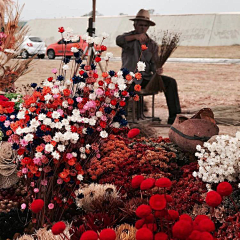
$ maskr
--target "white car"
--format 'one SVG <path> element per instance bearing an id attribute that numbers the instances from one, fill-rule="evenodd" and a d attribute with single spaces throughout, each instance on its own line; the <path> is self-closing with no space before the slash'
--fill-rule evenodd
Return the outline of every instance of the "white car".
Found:
<path id="1" fill-rule="evenodd" d="M 44 41 L 42 41 L 42 39 L 38 37 L 32 36 L 26 36 L 25 35 L 24 40 L 20 47 L 20 56 L 25 59 L 26 59 L 30 56 L 37 55 L 39 59 L 40 57 L 42 60 L 45 56 L 46 50 L 46 45 Z"/>

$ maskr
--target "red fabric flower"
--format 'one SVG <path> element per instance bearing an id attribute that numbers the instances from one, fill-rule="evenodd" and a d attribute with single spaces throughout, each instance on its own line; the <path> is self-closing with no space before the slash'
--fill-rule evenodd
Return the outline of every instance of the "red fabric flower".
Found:
<path id="1" fill-rule="evenodd" d="M 154 223 L 147 223 L 149 224 L 145 224 L 144 223 L 143 228 L 147 228 L 151 230 L 153 232 L 157 231 L 157 225 Z"/>
<path id="2" fill-rule="evenodd" d="M 204 220 L 210 220 L 210 218 L 208 216 L 204 215 L 198 215 L 195 219 L 193 223 L 193 227 L 195 231 L 196 230 L 201 231 L 199 225 L 200 222 Z"/>
<path id="3" fill-rule="evenodd" d="M 96 62 L 100 62 L 101 60 L 101 58 L 100 57 L 96 57 L 95 60 Z"/>
<path id="4" fill-rule="evenodd" d="M 184 240 L 191 234 L 192 230 L 192 226 L 190 222 L 188 221 L 181 220 L 177 222 L 176 222 L 173 227 L 172 229 L 173 237 L 175 238 L 179 238 L 180 240 Z"/>
<path id="5" fill-rule="evenodd" d="M 205 232 L 213 232 L 215 230 L 215 226 L 213 221 L 209 219 L 204 219 L 199 222 L 199 227 L 200 231 Z"/>
<path id="6" fill-rule="evenodd" d="M 173 210 L 168 210 L 168 216 L 167 214 L 165 218 L 168 220 L 173 221 L 174 221 L 178 219 L 179 217 L 179 213 L 177 211 Z"/>
<path id="7" fill-rule="evenodd" d="M 65 31 L 63 27 L 59 27 L 58 30 L 58 32 L 63 33 Z"/>
<path id="8" fill-rule="evenodd" d="M 206 200 L 207 205 L 212 206 L 210 207 L 215 207 L 221 204 L 222 200 L 222 198 L 220 194 L 218 192 L 214 191 L 211 191 L 207 193 Z"/>
<path id="9" fill-rule="evenodd" d="M 52 226 L 52 231 L 53 235 L 58 235 L 64 232 L 64 231 L 66 227 L 65 223 L 61 221 L 56 223 Z"/>
<path id="10" fill-rule="evenodd" d="M 41 199 L 37 199 L 33 201 L 30 207 L 31 211 L 35 213 L 39 213 L 42 209 L 44 205 L 44 201 Z"/>
<path id="11" fill-rule="evenodd" d="M 154 236 L 154 240 L 168 240 L 168 235 L 167 234 L 163 232 L 158 232 L 160 233 L 156 233 Z"/>
<path id="12" fill-rule="evenodd" d="M 152 209 L 157 210 L 161 210 L 165 208 L 166 206 L 166 200 L 164 196 L 165 195 L 161 195 L 157 194 L 152 196 L 151 197 L 149 201 L 149 203 Z"/>
<path id="13" fill-rule="evenodd" d="M 137 136 L 138 134 L 139 136 L 140 130 L 138 128 L 135 128 L 131 129 L 128 133 L 128 138 L 133 138 Z"/>
<path id="14" fill-rule="evenodd" d="M 155 183 L 155 179 L 151 178 L 147 178 L 149 179 L 145 179 L 144 182 L 143 180 L 140 186 L 140 189 L 143 190 L 147 190 L 153 188 Z"/>
<path id="15" fill-rule="evenodd" d="M 185 214 L 182 214 L 179 219 L 179 220 L 183 220 L 188 221 L 192 224 L 193 223 L 192 219 L 189 215 Z"/>
<path id="16" fill-rule="evenodd" d="M 95 231 L 89 230 L 85 232 L 84 232 L 81 237 L 80 240 L 98 240 L 98 235 Z"/>
<path id="17" fill-rule="evenodd" d="M 151 209 L 149 205 L 147 205 L 143 204 L 139 206 L 136 210 L 136 215 L 140 218 L 144 218 L 150 215 L 152 210 Z"/>
<path id="18" fill-rule="evenodd" d="M 143 44 L 142 46 L 141 44 L 141 50 L 144 51 L 148 49 L 148 47 L 147 46 Z"/>
<path id="19" fill-rule="evenodd" d="M 140 187 L 140 185 L 144 179 L 145 178 L 141 175 L 138 175 L 134 177 L 131 182 L 132 188 L 136 189 Z"/>
<path id="20" fill-rule="evenodd" d="M 166 188 L 170 188 L 172 184 L 170 180 L 171 179 L 165 178 L 161 178 L 157 180 L 155 184 L 157 187 Z"/>
<path id="21" fill-rule="evenodd" d="M 114 230 L 112 229 L 103 229 L 100 233 L 99 237 L 100 239 L 101 240 L 115 240 L 116 238 L 116 234 Z"/>
<path id="22" fill-rule="evenodd" d="M 153 240 L 153 235 L 152 231 L 147 228 L 142 228 L 138 230 L 136 234 L 136 240 Z"/>
<path id="23" fill-rule="evenodd" d="M 101 45 L 101 51 L 106 51 L 107 49 L 107 47 L 103 45 Z"/>
<path id="24" fill-rule="evenodd" d="M 232 186 L 230 183 L 226 182 L 222 182 L 218 184 L 217 188 L 217 192 L 222 196 L 227 196 L 231 195 L 232 191 L 233 191 Z"/>

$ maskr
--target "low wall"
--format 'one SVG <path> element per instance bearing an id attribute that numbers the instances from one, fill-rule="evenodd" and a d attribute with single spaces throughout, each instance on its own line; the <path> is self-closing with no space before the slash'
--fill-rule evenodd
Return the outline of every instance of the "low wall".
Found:
<path id="1" fill-rule="evenodd" d="M 156 22 L 156 26 L 150 28 L 148 33 L 158 41 L 160 41 L 164 31 L 175 32 L 181 33 L 181 39 L 180 46 L 223 46 L 240 45 L 240 13 L 227 13 L 225 14 L 207 14 L 185 15 L 153 15 L 152 19 Z M 81 35 L 85 33 L 88 26 L 88 17 L 80 17 L 78 18 L 44 19 L 37 19 L 28 21 L 27 25 L 30 27 L 30 35 L 39 36 L 48 44 L 54 43 L 62 37 L 60 35 L 57 28 L 62 26 L 65 28 L 69 27 L 73 29 L 75 33 Z M 105 45 L 112 47 L 116 46 L 115 42 L 116 36 L 125 32 L 133 29 L 133 22 L 128 20 L 134 17 L 132 16 L 100 16 L 96 18 L 96 35 L 106 31 L 110 35 L 108 39 L 105 40 Z"/>

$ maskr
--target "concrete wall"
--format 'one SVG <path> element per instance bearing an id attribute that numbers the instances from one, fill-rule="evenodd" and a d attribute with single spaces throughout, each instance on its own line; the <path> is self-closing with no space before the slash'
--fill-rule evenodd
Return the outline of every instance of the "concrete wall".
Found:
<path id="1" fill-rule="evenodd" d="M 164 31 L 168 30 L 170 32 L 177 32 L 181 34 L 181 40 L 180 45 L 185 46 L 227 46 L 240 44 L 240 13 L 231 13 L 227 14 L 207 14 L 185 15 L 153 15 L 152 19 L 156 22 L 156 26 L 149 29 L 149 34 L 159 42 L 160 42 Z M 61 36 L 57 28 L 62 26 L 65 28 L 69 27 L 73 29 L 75 33 L 81 35 L 85 33 L 88 26 L 88 17 L 80 17 L 78 18 L 46 19 L 40 19 L 30 20 L 27 24 L 30 29 L 30 35 L 40 36 L 48 44 L 54 43 L 61 38 Z M 118 16 L 108 17 L 102 16 L 96 18 L 96 35 L 106 31 L 111 36 L 103 42 L 108 46 L 114 47 L 116 36 L 125 32 L 133 29 L 133 22 L 128 20 L 134 17 L 132 16 Z"/>

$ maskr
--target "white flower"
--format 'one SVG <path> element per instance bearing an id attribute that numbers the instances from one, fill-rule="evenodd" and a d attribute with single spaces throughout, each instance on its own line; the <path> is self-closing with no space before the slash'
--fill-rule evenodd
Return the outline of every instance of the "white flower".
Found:
<path id="1" fill-rule="evenodd" d="M 118 85 L 119 90 L 123 91 L 124 90 L 128 87 L 127 86 L 126 84 L 122 84 Z"/>
<path id="2" fill-rule="evenodd" d="M 120 126 L 119 122 L 114 122 L 113 124 L 112 122 L 112 127 L 116 128 L 120 128 Z"/>
<path id="3" fill-rule="evenodd" d="M 80 174 L 78 174 L 77 177 L 78 180 L 81 181 L 83 180 L 83 176 Z"/>
<path id="4" fill-rule="evenodd" d="M 47 102 L 52 99 L 52 95 L 48 93 L 48 94 L 45 95 L 44 98 Z"/>
<path id="5" fill-rule="evenodd" d="M 137 68 L 139 72 L 144 71 L 145 71 L 146 65 L 144 62 L 140 61 L 137 63 Z"/>
<path id="6" fill-rule="evenodd" d="M 95 37 L 94 39 L 94 43 L 97 45 L 99 45 L 101 43 L 102 39 L 98 37 Z"/>
<path id="7" fill-rule="evenodd" d="M 109 37 L 109 34 L 105 32 L 103 32 L 102 34 L 101 32 L 101 36 L 105 39 Z"/>
<path id="8" fill-rule="evenodd" d="M 43 154 L 40 152 L 36 152 L 35 154 L 35 158 L 41 158 Z"/>
<path id="9" fill-rule="evenodd" d="M 70 67 L 66 64 L 64 64 L 62 68 L 64 70 L 68 70 L 69 68 Z"/>
<path id="10" fill-rule="evenodd" d="M 75 53 L 79 51 L 76 47 L 72 47 L 71 50 L 71 52 Z"/>
<path id="11" fill-rule="evenodd" d="M 108 88 L 113 90 L 114 88 L 115 90 L 115 84 L 111 83 L 108 85 Z"/>
<path id="12" fill-rule="evenodd" d="M 25 111 L 19 111 L 17 115 L 17 118 L 20 119 L 25 119 Z"/>
<path id="13" fill-rule="evenodd" d="M 52 121 L 50 118 L 46 118 L 43 120 L 43 124 L 46 125 L 51 125 Z"/>
<path id="14" fill-rule="evenodd" d="M 37 128 L 40 124 L 38 120 L 34 119 L 33 118 L 30 122 L 31 127 L 33 128 Z"/>
<path id="15" fill-rule="evenodd" d="M 68 107 L 68 102 L 67 101 L 63 101 L 62 104 L 63 107 L 66 108 Z"/>
<path id="16" fill-rule="evenodd" d="M 77 141 L 79 138 L 79 134 L 77 133 L 72 133 L 72 137 L 71 135 L 72 140 Z"/>
<path id="17" fill-rule="evenodd" d="M 105 130 L 100 132 L 100 136 L 103 138 L 107 138 L 108 136 L 108 134 Z"/>
<path id="18" fill-rule="evenodd" d="M 54 156 L 52 157 L 58 160 L 60 159 L 60 155 L 57 151 L 54 151 L 54 153 L 53 151 L 51 155 Z"/>
<path id="19" fill-rule="evenodd" d="M 83 89 L 86 85 L 86 83 L 82 82 L 79 84 L 79 89 Z"/>
<path id="20" fill-rule="evenodd" d="M 97 121 L 93 118 L 89 119 L 89 125 L 94 126 L 95 126 L 96 122 Z"/>
<path id="21" fill-rule="evenodd" d="M 86 154 L 82 154 L 84 153 L 80 154 L 80 158 L 85 159 L 87 158 Z"/>
<path id="22" fill-rule="evenodd" d="M 96 94 L 95 93 L 91 93 L 90 95 L 89 93 L 89 99 L 94 100 L 96 99 Z"/>
<path id="23" fill-rule="evenodd" d="M 45 147 L 45 151 L 48 152 L 52 152 L 54 148 L 52 144 L 46 144 Z"/>
<path id="24" fill-rule="evenodd" d="M 118 77 L 122 77 L 123 72 L 121 71 L 120 70 L 117 74 Z"/>
<path id="25" fill-rule="evenodd" d="M 104 60 L 108 61 L 109 59 L 113 57 L 113 53 L 111 52 L 107 52 L 104 58 Z"/>
<path id="26" fill-rule="evenodd" d="M 63 127 L 62 123 L 60 122 L 56 122 L 55 124 L 55 128 L 60 129 Z"/>
<path id="27" fill-rule="evenodd" d="M 87 144 L 86 147 L 88 149 L 92 146 L 89 144 Z"/>
<path id="28" fill-rule="evenodd" d="M 81 153 L 85 153 L 85 148 L 84 147 L 80 147 L 79 150 Z"/>
<path id="29" fill-rule="evenodd" d="M 101 111 L 97 111 L 96 114 L 96 115 L 99 119 L 102 115 L 102 112 Z"/>
<path id="30" fill-rule="evenodd" d="M 16 134 L 19 135 L 21 135 L 23 132 L 21 127 L 18 127 L 16 130 Z"/>
<path id="31" fill-rule="evenodd" d="M 24 140 L 28 142 L 33 141 L 34 135 L 32 134 L 26 134 L 28 135 L 24 136 Z"/>
<path id="32" fill-rule="evenodd" d="M 88 44 L 92 44 L 94 41 L 93 37 L 89 36 L 87 36 L 86 41 Z"/>
<path id="33" fill-rule="evenodd" d="M 60 117 L 60 113 L 56 111 L 53 111 L 52 116 L 52 118 L 57 119 Z"/>
<path id="34" fill-rule="evenodd" d="M 68 79 L 68 80 L 65 81 L 66 86 L 68 86 L 72 84 L 72 81 Z"/>
<path id="35" fill-rule="evenodd" d="M 58 145 L 57 148 L 60 152 L 64 152 L 66 147 L 63 145 Z"/>

